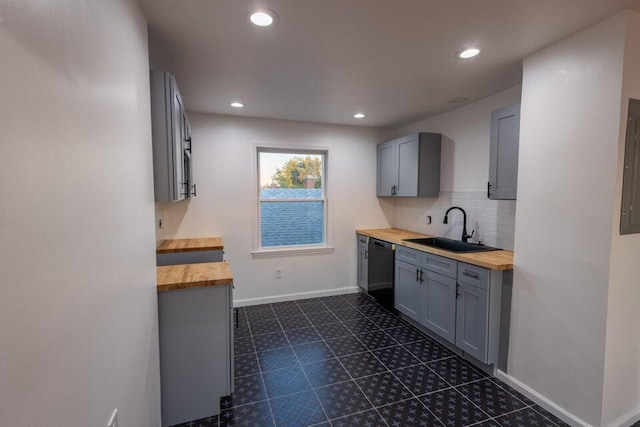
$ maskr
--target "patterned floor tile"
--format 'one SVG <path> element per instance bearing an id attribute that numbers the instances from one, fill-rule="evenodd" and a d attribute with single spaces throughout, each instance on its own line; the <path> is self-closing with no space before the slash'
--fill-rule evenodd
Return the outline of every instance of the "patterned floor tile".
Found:
<path id="1" fill-rule="evenodd" d="M 321 336 L 324 340 L 330 339 L 347 336 L 352 336 L 352 333 L 341 323 L 331 323 L 327 324 L 317 325 L 316 329 Z"/>
<path id="2" fill-rule="evenodd" d="M 334 358 L 304 365 L 302 366 L 312 387 L 314 388 L 328 385 L 346 381 L 350 379 L 349 375 L 338 360 Z"/>
<path id="3" fill-rule="evenodd" d="M 405 343 L 404 347 L 423 362 L 428 362 L 453 356 L 456 354 L 432 340 L 425 340 L 406 344 Z"/>
<path id="4" fill-rule="evenodd" d="M 290 346 L 287 338 L 283 332 L 276 333 L 254 336 L 253 338 L 256 351 L 260 352 L 272 349 Z"/>
<path id="5" fill-rule="evenodd" d="M 358 340 L 364 344 L 367 348 L 372 350 L 380 348 L 394 346 L 399 344 L 389 335 L 383 331 L 378 330 L 371 332 L 357 335 Z"/>
<path id="6" fill-rule="evenodd" d="M 379 329 L 376 325 L 367 319 L 365 317 L 361 319 L 352 320 L 343 322 L 346 327 L 355 334 L 359 334 L 374 331 Z"/>
<path id="7" fill-rule="evenodd" d="M 454 358 L 442 359 L 427 363 L 428 367 L 433 370 L 445 380 L 452 385 L 458 385 L 488 377 L 485 373 L 458 357 L 452 357 Z"/>
<path id="8" fill-rule="evenodd" d="M 539 406 L 534 404 L 531 408 L 542 415 L 543 417 L 548 419 L 555 424 L 560 427 L 569 427 L 569 424 L 560 419 L 545 409 Z M 519 394 L 515 395 L 522 401 L 526 404 L 526 400 L 523 399 L 524 396 Z M 640 427 L 640 421 L 632 425 L 631 427 Z"/>
<path id="9" fill-rule="evenodd" d="M 370 409 L 371 405 L 365 396 L 353 381 L 350 381 L 319 388 L 315 390 L 322 406 L 329 419 L 337 418 Z"/>
<path id="10" fill-rule="evenodd" d="M 451 386 L 433 371 L 424 365 L 417 365 L 393 371 L 393 374 L 397 377 L 417 396 L 428 393 L 444 389 Z"/>
<path id="11" fill-rule="evenodd" d="M 299 304 L 299 307 L 304 314 L 309 314 L 319 312 L 328 312 L 329 310 L 326 306 L 318 301 L 316 302 L 301 304 Z"/>
<path id="12" fill-rule="evenodd" d="M 263 373 L 264 381 L 268 397 L 271 398 L 287 395 L 307 390 L 311 388 L 302 369 L 298 366 Z"/>
<path id="13" fill-rule="evenodd" d="M 408 351 L 399 345 L 394 347 L 387 347 L 372 351 L 375 356 L 390 370 L 397 369 L 422 363 Z"/>
<path id="14" fill-rule="evenodd" d="M 541 414 L 530 408 L 525 409 L 495 418 L 495 421 L 503 427 L 529 427 L 533 426 L 540 427 L 556 427 L 556 424 L 541 415 Z"/>
<path id="15" fill-rule="evenodd" d="M 357 293 L 346 294 L 342 295 L 342 298 L 350 303 L 359 301 L 364 300 L 372 301 L 371 300 L 371 298 L 365 294 L 360 292 L 355 292 Z"/>
<path id="16" fill-rule="evenodd" d="M 252 312 L 262 311 L 267 310 L 272 310 L 271 305 L 269 304 L 259 304 L 261 305 L 257 305 L 247 306 L 243 307 L 245 312 L 248 314 Z"/>
<path id="17" fill-rule="evenodd" d="M 385 314 L 380 316 L 370 318 L 371 321 L 376 324 L 379 328 L 383 329 L 387 329 L 401 327 L 407 325 L 401 319 L 395 316 L 389 314 Z"/>
<path id="18" fill-rule="evenodd" d="M 267 401 L 264 401 L 235 408 L 223 410 L 220 415 L 220 427 L 253 427 L 258 426 L 262 427 L 273 426 L 274 424 L 273 418 L 271 414 L 271 410 Z"/>
<path id="19" fill-rule="evenodd" d="M 234 376 L 236 377 L 250 375 L 259 373 L 260 369 L 258 363 L 255 353 L 249 353 L 241 355 L 234 357 Z"/>
<path id="20" fill-rule="evenodd" d="M 260 322 L 268 320 L 276 320 L 276 316 L 274 311 L 269 308 L 268 310 L 256 311 L 251 312 L 247 312 L 247 318 L 251 326 Z"/>
<path id="21" fill-rule="evenodd" d="M 492 381 L 512 394 L 516 395 L 518 398 L 520 400 L 528 406 L 531 406 L 536 404 L 531 400 L 514 389 L 504 382 L 497 378 L 491 378 L 491 382 Z"/>
<path id="22" fill-rule="evenodd" d="M 233 331 L 235 340 L 236 339 L 246 337 L 250 337 L 251 333 L 248 323 L 239 323 L 237 327 L 235 327 Z"/>
<path id="23" fill-rule="evenodd" d="M 282 330 L 279 322 L 275 318 L 273 319 L 258 321 L 255 323 L 250 323 L 251 332 L 253 336 L 281 332 Z"/>
<path id="24" fill-rule="evenodd" d="M 323 339 L 321 337 L 314 328 L 304 328 L 300 329 L 285 331 L 286 336 L 292 345 L 296 345 L 306 343 L 317 341 L 321 341 Z"/>
<path id="25" fill-rule="evenodd" d="M 359 311 L 354 307 L 350 306 L 350 308 L 342 309 L 333 311 L 333 314 L 341 320 L 343 321 L 350 320 L 367 317 Z"/>
<path id="26" fill-rule="evenodd" d="M 509 392 L 488 379 L 474 382 L 460 386 L 456 388 L 459 391 L 492 417 L 496 417 L 525 407 L 526 405 Z"/>
<path id="27" fill-rule="evenodd" d="M 420 427 L 443 426 L 418 399 L 414 398 L 378 408 L 379 412 L 390 427 Z"/>
<path id="28" fill-rule="evenodd" d="M 473 427 L 500 427 L 500 425 L 496 422 L 491 419 L 490 420 L 484 421 L 480 423 L 473 425 Z"/>
<path id="29" fill-rule="evenodd" d="M 411 392 L 395 377 L 389 372 L 383 373 L 355 380 L 361 389 L 375 407 L 407 399 L 412 397 Z"/>
<path id="30" fill-rule="evenodd" d="M 351 374 L 353 378 L 358 378 L 383 372 L 387 370 L 383 364 L 375 358 L 371 352 L 367 352 L 341 357 L 340 359 L 346 370 Z"/>
<path id="31" fill-rule="evenodd" d="M 311 324 L 305 315 L 296 316 L 281 318 L 279 320 L 280 324 L 285 331 L 290 330 L 299 329 L 312 326 Z"/>
<path id="32" fill-rule="evenodd" d="M 257 357 L 262 371 L 263 372 L 290 367 L 298 366 L 297 358 L 291 347 L 280 348 L 257 353 Z"/>
<path id="33" fill-rule="evenodd" d="M 338 322 L 340 320 L 329 311 L 321 311 L 323 312 L 307 313 L 307 316 L 310 322 L 315 326 L 331 323 Z"/>
<path id="34" fill-rule="evenodd" d="M 318 341 L 309 343 L 293 346 L 293 349 L 300 363 L 306 364 L 328 359 L 335 357 L 325 342 L 321 341 Z"/>
<path id="35" fill-rule="evenodd" d="M 428 338 L 415 328 L 411 326 L 405 326 L 403 327 L 388 329 L 384 331 L 392 336 L 395 340 L 402 344 L 418 341 L 425 340 Z"/>
<path id="36" fill-rule="evenodd" d="M 461 394 L 452 388 L 443 391 L 425 395 L 420 398 L 424 405 L 441 421 L 446 425 L 452 427 L 458 427 L 467 426 L 491 418 Z"/>
<path id="37" fill-rule="evenodd" d="M 351 307 L 351 304 L 350 304 L 345 300 L 341 298 L 339 299 L 335 299 L 326 301 L 322 301 L 324 305 L 328 307 L 331 311 L 336 310 L 345 309 Z"/>
<path id="38" fill-rule="evenodd" d="M 172 426 L 173 427 L 218 427 L 219 421 L 218 415 L 213 416 L 205 418 Z"/>
<path id="39" fill-rule="evenodd" d="M 353 335 L 349 336 L 335 339 L 327 340 L 326 342 L 335 355 L 339 357 L 357 353 L 366 352 L 367 348 L 357 340 L 355 339 Z"/>
<path id="40" fill-rule="evenodd" d="M 234 339 L 234 355 L 240 355 L 248 353 L 252 353 L 256 351 L 255 350 L 253 340 L 250 336 L 245 338 L 238 338 Z"/>
<path id="41" fill-rule="evenodd" d="M 263 400 L 267 398 L 265 391 L 261 375 L 250 375 L 252 376 L 239 377 L 234 379 L 234 392 L 232 398 L 232 403 L 234 407 Z"/>
<path id="42" fill-rule="evenodd" d="M 278 308 L 293 306 L 297 306 L 297 301 L 295 300 L 291 300 L 289 301 L 283 301 L 269 304 L 274 311 Z"/>
<path id="43" fill-rule="evenodd" d="M 272 409 L 277 427 L 296 427 L 313 425 L 325 421 L 326 417 L 315 395 L 312 391 L 307 391 L 269 400 Z"/>
<path id="44" fill-rule="evenodd" d="M 358 310 L 362 312 L 365 316 L 370 317 L 379 316 L 384 315 L 390 313 L 378 305 L 374 304 L 375 305 L 364 305 L 358 308 Z"/>
<path id="45" fill-rule="evenodd" d="M 376 410 L 371 410 L 362 412 L 345 417 L 332 420 L 331 423 L 333 427 L 387 427 L 387 425 L 377 412 Z"/>
<path id="46" fill-rule="evenodd" d="M 303 315 L 303 313 L 298 306 L 294 304 L 295 305 L 291 305 L 276 307 L 273 308 L 277 318 L 281 319 L 289 317 L 298 316 Z"/>

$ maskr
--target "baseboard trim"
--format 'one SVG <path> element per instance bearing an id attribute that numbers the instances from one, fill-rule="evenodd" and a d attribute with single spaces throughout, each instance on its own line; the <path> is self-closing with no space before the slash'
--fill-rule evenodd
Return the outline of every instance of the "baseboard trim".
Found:
<path id="1" fill-rule="evenodd" d="M 500 370 L 497 370 L 497 377 L 521 393 L 552 414 L 574 427 L 593 427 L 592 425 L 586 422 L 563 408 L 512 376 Z"/>
<path id="2" fill-rule="evenodd" d="M 632 410 L 622 415 L 622 416 L 610 423 L 609 423 L 607 427 L 630 427 L 636 422 L 640 421 L 640 406 Z"/>
<path id="3" fill-rule="evenodd" d="M 356 286 L 347 287 L 318 291 L 313 291 L 280 295 L 276 296 L 268 297 L 250 298 L 248 299 L 234 300 L 234 306 L 237 307 L 249 306 L 263 304 L 280 302 L 289 301 L 308 298 L 312 298 L 359 292 L 360 288 Z"/>

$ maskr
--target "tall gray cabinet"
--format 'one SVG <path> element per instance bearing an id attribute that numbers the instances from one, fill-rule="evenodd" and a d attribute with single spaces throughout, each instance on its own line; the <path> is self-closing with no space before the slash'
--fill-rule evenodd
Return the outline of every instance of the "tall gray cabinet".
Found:
<path id="1" fill-rule="evenodd" d="M 195 195 L 196 189 L 193 179 L 191 132 L 182 98 L 174 77 L 167 72 L 151 70 L 150 75 L 153 153 L 154 167 L 154 186 L 156 202 L 173 202 L 183 200 Z"/>
<path id="2" fill-rule="evenodd" d="M 494 111 L 491 117 L 490 154 L 489 179 L 487 193 L 489 199 L 500 200 L 515 200 L 517 193 L 518 160 L 519 148 L 520 103 Z"/>
<path id="3" fill-rule="evenodd" d="M 358 259 L 357 266 L 357 282 L 358 286 L 364 290 L 368 290 L 368 247 L 369 237 L 357 234 Z"/>
<path id="4" fill-rule="evenodd" d="M 440 189 L 441 134 L 421 132 L 392 140 L 377 145 L 377 188 L 376 193 L 378 197 L 390 196 L 403 197 L 438 197 Z"/>

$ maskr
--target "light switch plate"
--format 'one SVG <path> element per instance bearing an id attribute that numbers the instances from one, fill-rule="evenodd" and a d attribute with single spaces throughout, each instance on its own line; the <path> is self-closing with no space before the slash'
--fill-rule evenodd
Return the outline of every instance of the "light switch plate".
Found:
<path id="1" fill-rule="evenodd" d="M 118 427 L 118 409 L 116 408 L 112 414 L 112 415 L 108 423 L 107 422 L 107 427 Z"/>

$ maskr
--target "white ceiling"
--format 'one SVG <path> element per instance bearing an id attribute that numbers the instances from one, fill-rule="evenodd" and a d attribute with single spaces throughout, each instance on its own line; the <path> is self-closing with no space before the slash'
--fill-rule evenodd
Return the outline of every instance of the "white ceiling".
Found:
<path id="1" fill-rule="evenodd" d="M 471 102 L 521 83 L 521 59 L 541 48 L 593 24 L 623 9 L 640 6 L 640 0 L 247 0 L 139 0 L 149 23 L 151 65 L 175 74 L 188 111 L 394 128 L 460 106 L 449 102 L 452 98 L 465 97 Z M 279 14 L 279 24 L 262 29 L 249 23 L 249 13 L 259 7 L 271 8 Z M 455 58 L 456 52 L 470 44 L 482 48 L 480 57 L 465 61 Z M 232 109 L 228 103 L 237 99 L 247 104 L 243 110 Z M 366 112 L 367 117 L 359 121 L 352 117 L 356 111 Z"/>

